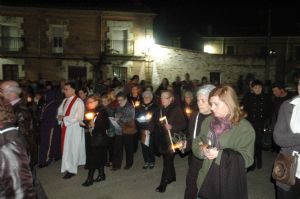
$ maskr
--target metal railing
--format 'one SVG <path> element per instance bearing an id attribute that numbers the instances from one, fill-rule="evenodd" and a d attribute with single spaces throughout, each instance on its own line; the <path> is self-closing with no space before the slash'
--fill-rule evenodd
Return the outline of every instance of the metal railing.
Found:
<path id="1" fill-rule="evenodd" d="M 22 37 L 12 37 L 4 36 L 0 36 L 0 50 L 2 51 L 9 52 L 13 52 L 20 51 L 23 46 L 24 38 Z"/>
<path id="2" fill-rule="evenodd" d="M 104 41 L 105 47 L 105 52 L 109 54 L 129 55 L 134 55 L 134 41 L 132 40 L 106 40 Z"/>

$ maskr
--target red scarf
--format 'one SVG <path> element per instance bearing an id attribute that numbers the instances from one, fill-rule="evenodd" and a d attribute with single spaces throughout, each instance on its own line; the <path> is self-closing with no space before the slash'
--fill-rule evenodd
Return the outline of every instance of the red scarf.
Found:
<path id="1" fill-rule="evenodd" d="M 63 121 L 61 131 L 61 151 L 63 155 L 64 141 L 64 140 L 66 132 L 67 127 L 65 125 Z M 69 116 L 70 115 L 71 109 L 73 105 L 78 97 L 76 95 L 72 100 L 67 109 L 65 113 L 64 117 L 67 116 Z M 63 106 L 64 107 L 67 101 L 67 99 L 66 99 Z"/>

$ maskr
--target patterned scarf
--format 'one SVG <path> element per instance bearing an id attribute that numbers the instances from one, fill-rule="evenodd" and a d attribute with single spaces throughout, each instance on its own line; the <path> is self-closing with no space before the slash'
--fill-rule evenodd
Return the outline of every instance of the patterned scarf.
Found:
<path id="1" fill-rule="evenodd" d="M 223 133 L 225 133 L 232 128 L 233 125 L 232 124 L 228 119 L 228 117 L 222 118 L 213 117 L 213 118 L 210 124 L 210 128 L 215 134 L 218 139 Z"/>

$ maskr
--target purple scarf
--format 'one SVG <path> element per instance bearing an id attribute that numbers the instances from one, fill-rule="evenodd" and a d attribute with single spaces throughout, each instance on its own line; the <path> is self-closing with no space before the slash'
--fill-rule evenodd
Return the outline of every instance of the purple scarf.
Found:
<path id="1" fill-rule="evenodd" d="M 232 124 L 228 119 L 228 117 L 222 118 L 213 117 L 213 118 L 210 124 L 210 128 L 215 134 L 218 139 L 223 133 L 225 133 L 232 128 L 233 125 Z"/>

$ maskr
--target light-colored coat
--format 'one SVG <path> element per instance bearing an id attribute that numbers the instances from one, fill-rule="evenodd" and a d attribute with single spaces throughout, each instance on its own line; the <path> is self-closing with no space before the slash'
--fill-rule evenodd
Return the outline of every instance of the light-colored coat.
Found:
<path id="1" fill-rule="evenodd" d="M 62 172 L 68 171 L 68 172 L 76 174 L 77 173 L 77 169 L 79 165 L 85 165 L 86 160 L 85 145 L 84 129 L 79 125 L 79 121 L 82 121 L 84 117 L 84 105 L 83 101 L 79 98 L 77 98 L 70 111 L 70 115 L 63 118 L 63 121 L 66 127 L 66 132 L 64 142 L 61 171 Z M 73 98 L 73 97 L 65 98 L 58 109 L 58 115 L 64 115 L 69 105 Z M 61 125 L 63 123 L 59 122 Z M 67 102 L 65 103 L 65 99 Z"/>

